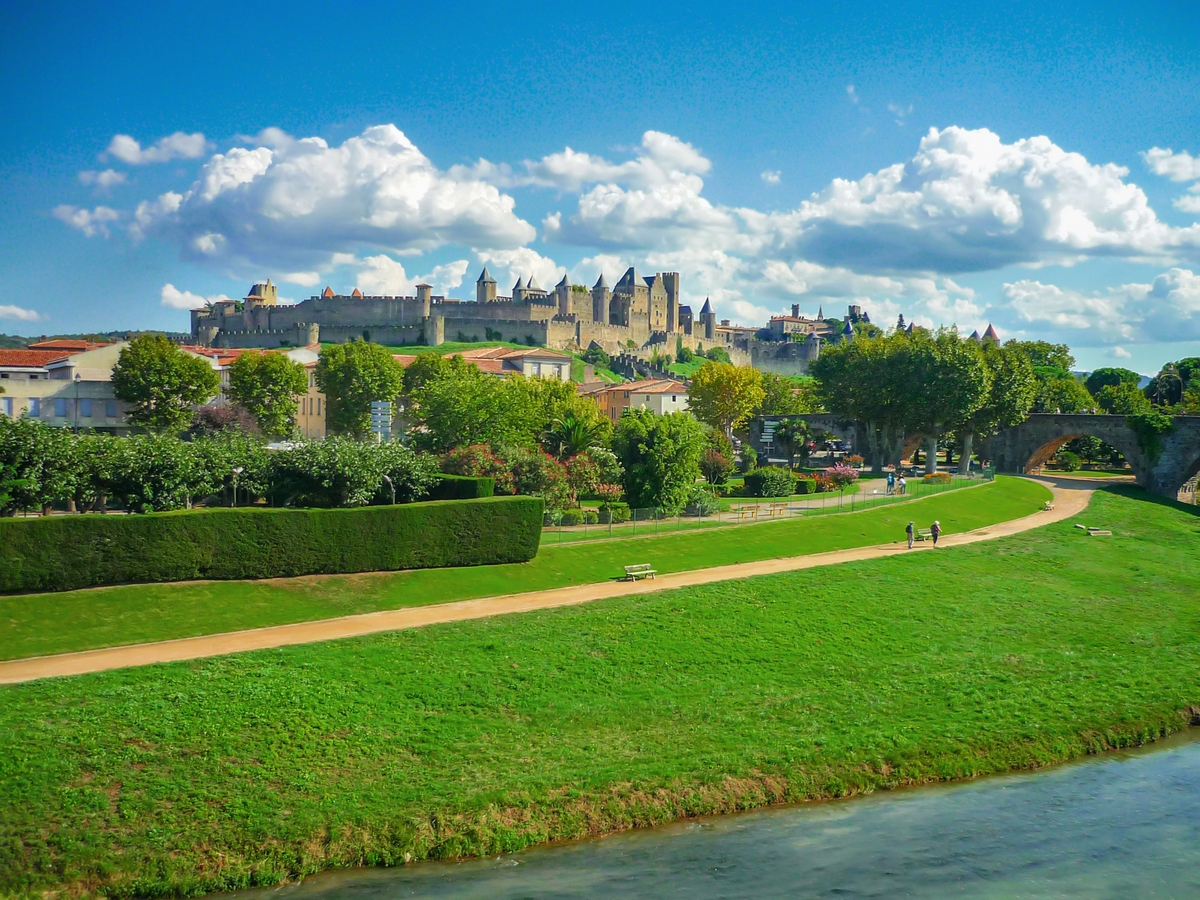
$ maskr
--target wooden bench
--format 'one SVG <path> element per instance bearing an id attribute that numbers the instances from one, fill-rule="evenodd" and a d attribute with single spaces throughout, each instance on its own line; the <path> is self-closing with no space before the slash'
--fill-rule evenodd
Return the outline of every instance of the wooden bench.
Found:
<path id="1" fill-rule="evenodd" d="M 754 506 L 742 507 L 737 510 L 739 520 L 748 519 L 757 519 L 758 509 L 757 505 Z"/>
<path id="2" fill-rule="evenodd" d="M 932 531 L 929 529 L 917 529 L 915 536 L 915 541 L 923 541 L 932 540 Z"/>
<path id="3" fill-rule="evenodd" d="M 636 564 L 624 566 L 625 580 L 631 581 L 635 581 L 639 578 L 647 578 L 654 579 L 657 570 L 652 569 L 650 564 Z"/>
<path id="4" fill-rule="evenodd" d="M 768 515 L 772 517 L 777 516 L 785 516 L 787 512 L 787 503 L 772 503 L 768 511 Z"/>

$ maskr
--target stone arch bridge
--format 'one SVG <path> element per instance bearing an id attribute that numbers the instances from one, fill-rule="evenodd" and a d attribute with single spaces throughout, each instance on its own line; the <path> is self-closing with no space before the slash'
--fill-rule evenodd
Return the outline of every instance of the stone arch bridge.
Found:
<path id="1" fill-rule="evenodd" d="M 1120 415 L 1031 414 L 1024 422 L 1002 431 L 985 441 L 979 452 L 981 457 L 992 461 L 998 472 L 1025 473 L 1037 470 L 1052 458 L 1062 446 L 1077 437 L 1090 436 L 1100 439 L 1120 452 L 1129 463 L 1139 485 L 1150 492 L 1165 497 L 1176 498 L 1181 488 L 1200 471 L 1200 416 L 1174 417 L 1172 429 L 1161 435 L 1161 450 L 1156 458 L 1150 458 L 1139 443 L 1137 434 Z"/>

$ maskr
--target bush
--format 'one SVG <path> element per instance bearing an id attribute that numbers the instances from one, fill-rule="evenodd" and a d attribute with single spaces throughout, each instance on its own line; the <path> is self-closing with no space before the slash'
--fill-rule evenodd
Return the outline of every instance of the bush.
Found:
<path id="1" fill-rule="evenodd" d="M 508 452 L 505 458 L 511 469 L 515 494 L 542 497 L 548 510 L 562 510 L 573 502 L 572 491 L 566 466 L 541 450 L 516 449 Z"/>
<path id="2" fill-rule="evenodd" d="M 818 492 L 817 478 L 808 476 L 801 476 L 796 479 L 795 493 L 802 495 L 812 494 Z"/>
<path id="3" fill-rule="evenodd" d="M 438 481 L 430 491 L 427 499 L 432 500 L 473 499 L 493 496 L 495 483 L 493 478 L 441 474 Z"/>
<path id="4" fill-rule="evenodd" d="M 153 583 L 197 579 L 243 579 L 523 562 L 537 554 L 543 506 L 539 499 L 521 497 L 453 501 L 351 509 L 216 509 L 131 516 L 61 516 L 0 521 L 0 593 L 64 590 L 123 583 Z"/>
<path id="5" fill-rule="evenodd" d="M 1072 452 L 1064 450 L 1060 450 L 1057 455 L 1057 460 L 1060 467 L 1064 470 L 1070 472 L 1078 471 L 1082 465 L 1080 457 L 1076 454 Z"/>
<path id="6" fill-rule="evenodd" d="M 772 466 L 756 469 L 745 476 L 745 492 L 747 496 L 762 497 L 784 497 L 789 496 L 794 492 L 795 480 L 790 470 L 785 468 Z"/>
<path id="7" fill-rule="evenodd" d="M 571 527 L 577 526 L 583 524 L 584 520 L 584 515 L 581 509 L 569 509 L 562 511 L 559 522 L 562 526 Z"/>
<path id="8" fill-rule="evenodd" d="M 585 524 L 593 525 L 599 523 L 599 515 L 597 511 L 592 509 L 584 510 L 584 520 Z"/>
<path id="9" fill-rule="evenodd" d="M 952 482 L 952 477 L 950 473 L 942 472 L 923 475 L 922 483 L 927 484 L 948 484 Z"/>
<path id="10" fill-rule="evenodd" d="M 690 516 L 704 517 L 713 515 L 719 508 L 719 502 L 711 489 L 701 485 L 695 485 L 690 493 L 685 509 L 685 513 Z"/>
<path id="11" fill-rule="evenodd" d="M 601 507 L 598 511 L 598 520 L 600 524 L 619 524 L 629 521 L 631 514 L 630 506 L 626 503 L 611 503 Z"/>
<path id="12" fill-rule="evenodd" d="M 449 474 L 476 477 L 485 477 L 493 479 L 495 493 L 505 495 L 514 493 L 513 477 L 507 463 L 495 454 L 490 446 L 485 444 L 475 444 L 450 450 L 442 459 L 442 472 Z"/>

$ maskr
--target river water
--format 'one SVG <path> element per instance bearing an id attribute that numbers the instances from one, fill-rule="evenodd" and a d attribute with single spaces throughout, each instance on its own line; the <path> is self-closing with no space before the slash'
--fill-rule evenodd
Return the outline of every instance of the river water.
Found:
<path id="1" fill-rule="evenodd" d="M 1200 735 L 1186 733 L 1148 749 L 1104 755 L 1037 773 L 1001 776 L 962 784 L 912 789 L 835 802 L 799 806 L 704 820 L 465 863 L 423 863 L 392 870 L 354 870 L 322 875 L 285 888 L 239 893 L 237 897 L 285 900 L 383 900 L 418 897 L 476 900 L 606 900 L 612 898 L 715 900 L 722 898 L 1051 898 L 1200 898 Z"/>

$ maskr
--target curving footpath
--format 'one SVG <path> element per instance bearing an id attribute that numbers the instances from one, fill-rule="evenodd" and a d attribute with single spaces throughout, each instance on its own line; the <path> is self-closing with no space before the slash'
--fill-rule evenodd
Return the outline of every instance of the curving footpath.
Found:
<path id="1" fill-rule="evenodd" d="M 411 608 L 405 608 L 226 633 L 68 653 L 0 662 L 0 685 L 215 656 L 368 635 L 376 633 L 587 603 L 592 601 L 736 579 L 787 572 L 908 553 L 933 551 L 932 544 L 922 543 L 909 552 L 902 542 L 693 570 L 635 582 L 614 581 Z M 1010 536 L 1071 517 L 1085 510 L 1098 484 L 1080 481 L 1038 479 L 1054 492 L 1054 509 L 964 533 L 941 537 L 939 547 L 953 547 Z"/>

